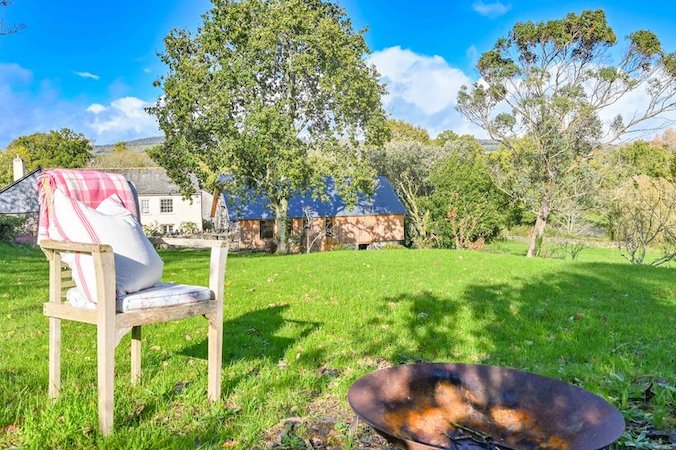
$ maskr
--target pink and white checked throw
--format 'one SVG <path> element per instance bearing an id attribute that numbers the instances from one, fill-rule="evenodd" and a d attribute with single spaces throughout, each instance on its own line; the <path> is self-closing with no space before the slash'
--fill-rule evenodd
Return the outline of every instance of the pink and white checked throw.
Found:
<path id="1" fill-rule="evenodd" d="M 56 169 L 43 172 L 38 179 L 38 187 L 40 206 L 38 237 L 38 243 L 45 239 L 59 239 L 59 236 L 49 236 L 49 226 L 50 216 L 48 210 L 53 206 L 48 204 L 48 199 L 45 193 L 46 188 L 51 195 L 57 187 L 69 197 L 82 202 L 91 208 L 95 208 L 104 200 L 114 194 L 118 195 L 124 207 L 129 210 L 139 221 L 133 192 L 127 181 L 122 175 L 95 171 L 86 171 L 63 169 Z"/>

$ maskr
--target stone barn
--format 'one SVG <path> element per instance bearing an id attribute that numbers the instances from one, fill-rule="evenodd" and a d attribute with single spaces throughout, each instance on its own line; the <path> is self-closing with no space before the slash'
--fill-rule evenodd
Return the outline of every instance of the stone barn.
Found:
<path id="1" fill-rule="evenodd" d="M 26 175 L 24 163 L 18 156 L 13 162 L 13 182 L 5 187 L 0 187 L 0 216 L 6 216 L 19 217 L 25 219 L 25 224 L 19 232 L 17 238 L 18 241 L 23 243 L 34 242 L 37 235 L 37 220 L 40 207 L 39 206 L 37 186 L 37 179 L 43 170 L 39 167 Z"/>
<path id="2" fill-rule="evenodd" d="M 360 195 L 354 207 L 349 208 L 335 189 L 331 179 L 327 185 L 326 201 L 313 198 L 311 194 L 294 196 L 289 200 L 288 223 L 290 248 L 294 251 L 300 252 L 329 250 L 338 247 L 348 247 L 356 249 L 364 249 L 377 247 L 387 244 L 396 244 L 404 240 L 404 218 L 407 211 L 386 177 L 378 177 L 374 194 L 370 197 Z M 234 233 L 234 244 L 241 250 L 254 250 L 273 249 L 277 232 L 276 220 L 267 200 L 261 197 L 245 199 L 223 193 L 223 204 L 230 228 Z"/>

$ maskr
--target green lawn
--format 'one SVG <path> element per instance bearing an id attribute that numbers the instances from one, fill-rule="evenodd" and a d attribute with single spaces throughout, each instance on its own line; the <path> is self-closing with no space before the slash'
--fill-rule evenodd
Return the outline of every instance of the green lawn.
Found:
<path id="1" fill-rule="evenodd" d="M 350 384 L 360 376 L 384 365 L 415 361 L 455 361 L 505 365 L 572 382 L 601 395 L 623 410 L 637 436 L 640 430 L 676 428 L 676 345 L 676 268 L 632 267 L 616 257 L 616 250 L 593 250 L 576 261 L 529 259 L 517 255 L 443 250 L 343 251 L 309 255 L 229 257 L 225 309 L 222 403 L 211 407 L 206 400 L 206 322 L 200 318 L 147 327 L 143 337 L 144 380 L 140 386 L 132 388 L 129 382 L 129 337 L 125 337 L 117 351 L 115 431 L 108 439 L 97 435 L 95 333 L 92 326 L 68 323 L 64 326 L 63 377 L 62 396 L 54 406 L 47 401 L 47 321 L 40 312 L 48 291 L 47 262 L 38 250 L 14 249 L 0 245 L 0 446 L 52 447 L 163 448 L 222 448 L 224 442 L 237 443 L 241 449 L 262 445 L 268 431 L 289 416 L 338 415 L 349 421 L 345 397 Z M 208 253 L 165 250 L 165 280 L 198 284 L 207 284 Z M 640 400 L 651 381 L 655 395 L 648 404 Z"/>

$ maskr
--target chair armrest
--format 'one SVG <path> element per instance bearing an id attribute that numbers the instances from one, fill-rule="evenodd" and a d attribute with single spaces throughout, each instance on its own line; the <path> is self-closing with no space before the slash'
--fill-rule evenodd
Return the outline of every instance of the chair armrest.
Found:
<path id="1" fill-rule="evenodd" d="M 150 240 L 155 244 L 163 244 L 174 247 L 195 248 L 223 248 L 228 246 L 228 240 L 204 239 L 182 238 L 171 238 L 155 237 Z"/>
<path id="2" fill-rule="evenodd" d="M 43 250 L 59 252 L 92 253 L 112 253 L 112 246 L 105 244 L 98 244 L 49 240 L 40 241 L 40 246 Z"/>

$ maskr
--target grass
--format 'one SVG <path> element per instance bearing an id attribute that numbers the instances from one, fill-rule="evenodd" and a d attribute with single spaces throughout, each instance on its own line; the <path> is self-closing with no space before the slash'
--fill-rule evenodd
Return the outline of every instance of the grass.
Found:
<path id="1" fill-rule="evenodd" d="M 125 337 L 117 351 L 115 432 L 105 439 L 97 433 L 96 402 L 95 330 L 89 325 L 67 323 L 64 328 L 62 397 L 53 405 L 47 401 L 47 321 L 40 312 L 48 291 L 47 262 L 38 250 L 0 246 L 0 445 L 36 448 L 222 448 L 224 443 L 246 449 L 262 445 L 267 431 L 288 417 L 345 413 L 347 388 L 360 376 L 385 365 L 416 361 L 457 361 L 510 366 L 571 382 L 601 395 L 622 409 L 636 433 L 625 435 L 624 444 L 641 443 L 640 429 L 676 427 L 674 414 L 676 391 L 676 270 L 669 268 L 634 267 L 611 255 L 615 250 L 590 249 L 576 261 L 529 259 L 507 253 L 518 253 L 516 247 L 490 249 L 504 254 L 441 250 L 344 251 L 310 255 L 229 257 L 224 332 L 223 402 L 213 407 L 206 402 L 206 323 L 200 318 L 147 327 L 143 337 L 144 380 L 138 388 L 129 385 L 129 337 Z M 164 251 L 165 280 L 198 284 L 207 283 L 208 254 L 196 251 Z M 639 401 L 650 382 L 655 395 L 649 403 Z"/>

